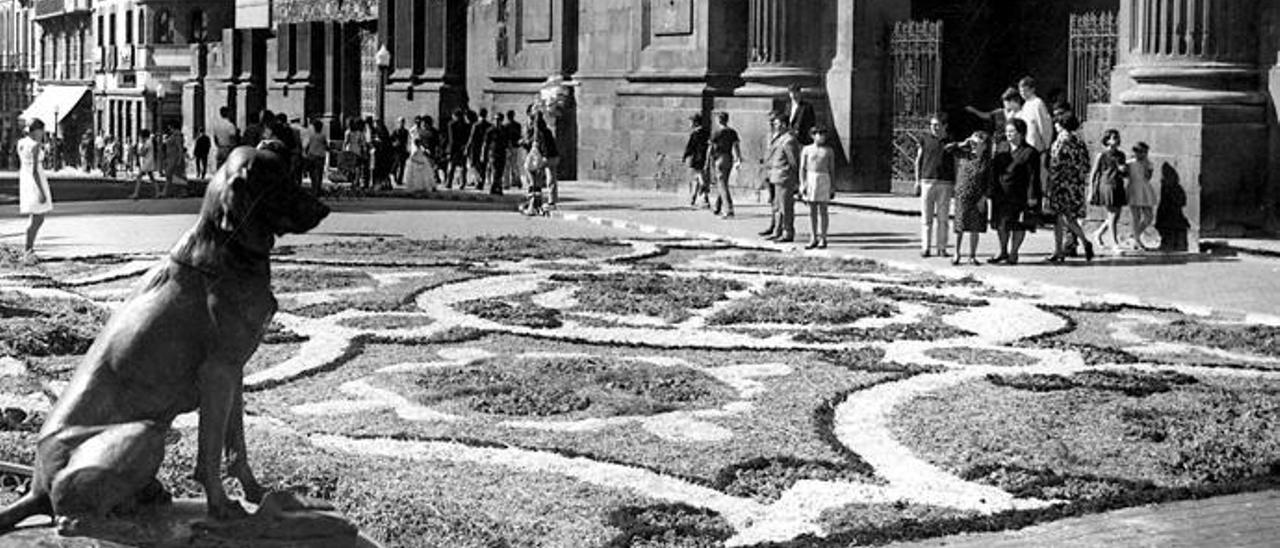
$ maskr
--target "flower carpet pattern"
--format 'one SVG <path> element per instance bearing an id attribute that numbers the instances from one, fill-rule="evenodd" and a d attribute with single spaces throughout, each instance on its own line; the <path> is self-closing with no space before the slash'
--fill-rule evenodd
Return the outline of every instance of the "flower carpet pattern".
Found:
<path id="1" fill-rule="evenodd" d="M 358 240 L 282 250 L 273 266 L 279 309 L 245 375 L 250 457 L 264 483 L 329 499 L 388 546 L 843 546 L 1005 528 L 1130 505 L 1273 486 L 1280 477 L 1280 327 L 1243 318 L 1093 301 L 1081 295 L 1008 287 L 861 260 L 772 253 L 695 240 L 604 241 L 500 238 L 469 240 Z M 0 461 L 30 463 L 36 431 L 96 329 L 157 258 L 107 255 L 9 269 L 0 285 Z M 179 495 L 200 494 L 186 476 L 194 453 L 195 416 L 176 420 L 162 479 Z M 22 479 L 0 471 L 0 504 L 13 499 Z"/>

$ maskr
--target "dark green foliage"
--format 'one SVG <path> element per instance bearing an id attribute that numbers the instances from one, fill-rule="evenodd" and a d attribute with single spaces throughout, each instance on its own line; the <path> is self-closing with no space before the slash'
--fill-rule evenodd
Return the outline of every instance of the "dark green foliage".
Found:
<path id="1" fill-rule="evenodd" d="M 0 311 L 5 316 L 0 319 L 0 354 L 14 356 L 44 356 L 84 354 L 107 320 L 107 312 L 91 302 L 67 299 L 37 298 L 14 292 L 0 292 Z"/>
<path id="2" fill-rule="evenodd" d="M 1170 341 L 1206 346 L 1225 350 L 1257 354 L 1280 358 L 1280 327 L 1261 325 L 1213 325 L 1187 320 L 1178 320 L 1166 325 L 1155 326 L 1151 329 L 1157 337 Z"/>
<path id="3" fill-rule="evenodd" d="M 623 315 L 637 315 L 659 317 L 673 323 L 688 319 L 694 310 L 707 308 L 727 298 L 726 292 L 742 290 L 744 286 L 740 282 L 704 276 L 690 277 L 677 277 L 655 272 L 632 272 L 600 275 L 592 274 L 556 274 L 551 276 L 552 281 L 575 283 L 579 288 L 575 295 L 579 305 L 575 310 Z"/>
<path id="4" fill-rule="evenodd" d="M 561 314 L 558 310 L 546 308 L 533 303 L 526 297 L 520 298 L 513 298 L 514 302 L 504 299 L 481 299 L 464 302 L 454 306 L 458 311 L 501 324 L 527 327 L 538 329 L 554 329 L 562 326 Z"/>
<path id="5" fill-rule="evenodd" d="M 973 333 L 945 324 L 937 318 L 930 316 L 914 323 L 894 324 L 877 328 L 845 328 L 808 330 L 798 333 L 793 337 L 797 342 L 813 344 L 830 344 L 872 342 L 890 342 L 900 340 L 933 341 L 972 336 Z"/>
<path id="6" fill-rule="evenodd" d="M 615 510 L 609 514 L 608 523 L 622 532 L 608 543 L 607 548 L 720 548 L 735 532 L 724 518 L 713 511 L 695 508 L 682 504 L 663 504 L 643 507 L 628 506 Z"/>
<path id="7" fill-rule="evenodd" d="M 1038 360 L 1024 354 L 1008 351 L 962 347 L 948 347 L 925 350 L 925 356 L 943 361 L 956 362 L 965 365 L 980 365 L 1006 367 L 1020 367 L 1034 365 Z"/>
<path id="8" fill-rule="evenodd" d="M 494 415 L 549 417 L 584 412 L 592 416 L 650 415 L 676 410 L 704 408 L 721 403 L 729 389 L 707 375 L 687 368 L 654 366 L 650 364 L 594 357 L 532 358 L 490 358 L 459 367 L 435 369 L 416 375 L 414 382 L 420 391 L 413 397 L 427 406 L 456 402 L 475 412 Z"/>
<path id="9" fill-rule="evenodd" d="M 869 317 L 888 317 L 898 312 L 897 307 L 890 303 L 853 288 L 831 284 L 794 284 L 772 283 L 757 295 L 733 303 L 709 318 L 708 323 L 715 325 L 729 325 L 751 323 L 774 323 L 812 325 L 824 325 L 845 324 Z"/>
<path id="10" fill-rule="evenodd" d="M 875 479 L 874 470 L 860 459 L 850 464 L 840 464 L 824 461 L 806 460 L 789 457 L 760 457 L 722 469 L 715 480 L 716 488 L 734 496 L 748 497 L 765 504 L 777 501 L 785 491 L 801 480 L 812 480 L 865 483 Z"/>

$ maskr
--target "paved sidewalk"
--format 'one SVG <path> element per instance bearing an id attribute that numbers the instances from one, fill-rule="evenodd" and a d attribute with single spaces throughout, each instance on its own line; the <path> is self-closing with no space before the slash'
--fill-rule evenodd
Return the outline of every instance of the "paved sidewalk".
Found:
<path id="1" fill-rule="evenodd" d="M 1051 231 L 1030 233 L 1023 248 L 1023 264 L 1013 267 L 985 265 L 952 267 L 947 259 L 919 257 L 920 226 L 918 216 L 892 215 L 849 208 L 832 208 L 829 235 L 831 247 L 826 253 L 856 255 L 932 268 L 1052 285 L 1081 288 L 1101 295 L 1112 294 L 1133 295 L 1151 303 L 1241 311 L 1270 315 L 1280 314 L 1280 259 L 1228 254 L 1131 254 L 1100 257 L 1090 266 L 1081 259 L 1060 266 L 1043 263 L 1053 248 Z M 753 193 L 736 195 L 736 217 L 726 221 L 706 211 L 687 207 L 687 198 L 671 193 L 620 189 L 604 183 L 566 182 L 561 185 L 561 213 L 580 218 L 603 221 L 634 230 L 675 230 L 677 234 L 708 235 L 767 243 L 756 234 L 769 225 L 769 206 Z M 800 252 L 810 233 L 806 207 L 797 204 L 797 243 L 788 248 Z M 997 246 L 993 231 L 982 236 L 978 256 L 982 260 L 995 254 Z M 879 197 L 876 205 L 897 207 L 910 198 Z"/>
<path id="2" fill-rule="evenodd" d="M 1101 514 L 1061 520 L 1016 531 L 952 536 L 924 541 L 890 545 L 896 548 L 1011 548 L 1034 547 L 1077 548 L 1117 547 L 1202 548 L 1260 548 L 1280 545 L 1280 492 L 1265 491 L 1209 499 L 1130 508 Z"/>

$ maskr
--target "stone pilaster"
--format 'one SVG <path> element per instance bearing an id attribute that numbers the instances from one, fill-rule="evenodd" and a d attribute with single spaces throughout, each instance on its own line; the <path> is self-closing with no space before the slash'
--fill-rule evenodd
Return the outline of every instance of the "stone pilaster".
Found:
<path id="1" fill-rule="evenodd" d="M 820 72 L 814 65 L 813 47 L 818 41 L 806 34 L 805 26 L 810 24 L 812 33 L 814 8 L 808 0 L 748 0 L 748 67 L 742 77 L 749 82 L 784 86 L 794 82 L 810 86 L 820 81 Z"/>
<path id="2" fill-rule="evenodd" d="M 1122 0 L 1120 16 L 1121 48 L 1127 50 L 1125 70 L 1136 85 L 1120 95 L 1120 101 L 1127 104 L 1190 104 L 1194 105 L 1233 104 L 1262 105 L 1267 100 L 1260 88 L 1258 60 L 1258 0 Z"/>

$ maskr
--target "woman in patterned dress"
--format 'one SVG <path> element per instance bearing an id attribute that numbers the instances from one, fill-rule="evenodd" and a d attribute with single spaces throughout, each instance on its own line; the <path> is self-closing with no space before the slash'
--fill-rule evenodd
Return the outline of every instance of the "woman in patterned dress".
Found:
<path id="1" fill-rule="evenodd" d="M 1078 220 L 1086 216 L 1085 195 L 1089 164 L 1088 147 L 1076 133 L 1080 126 L 1079 119 L 1070 111 L 1055 117 L 1057 136 L 1050 150 L 1049 169 L 1048 212 L 1055 216 L 1054 235 L 1054 254 L 1046 260 L 1051 263 L 1065 262 L 1064 237 L 1068 230 L 1083 244 L 1086 261 L 1093 261 L 1094 250 Z"/>
<path id="2" fill-rule="evenodd" d="M 955 251 L 952 261 L 953 266 L 961 262 L 961 251 L 965 234 L 969 234 L 969 260 L 972 265 L 979 265 L 976 255 L 980 234 L 988 231 L 986 198 L 990 187 L 991 168 L 991 155 L 990 135 L 984 131 L 977 131 L 959 146 L 955 153 L 958 164 L 954 206 L 956 223 L 955 230 L 957 235 Z"/>

